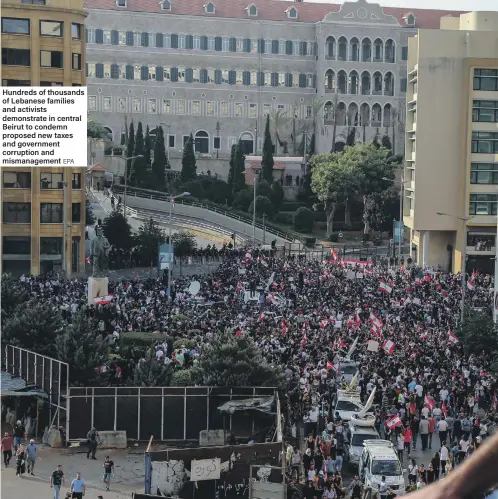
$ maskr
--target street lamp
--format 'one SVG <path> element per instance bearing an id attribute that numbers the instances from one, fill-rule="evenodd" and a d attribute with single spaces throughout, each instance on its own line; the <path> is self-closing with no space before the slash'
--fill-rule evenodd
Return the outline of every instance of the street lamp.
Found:
<path id="1" fill-rule="evenodd" d="M 253 188 L 254 186 L 253 193 L 253 247 L 256 247 L 256 198 L 257 182 L 257 178 L 256 169 L 253 168 Z"/>
<path id="2" fill-rule="evenodd" d="M 437 215 L 442 216 L 447 216 L 455 218 L 463 222 L 463 238 L 462 261 L 462 273 L 461 278 L 462 286 L 461 309 L 461 321 L 463 324 L 464 316 L 464 312 L 466 289 L 467 284 L 466 277 L 466 259 L 467 261 L 466 248 L 467 244 L 466 237 L 466 225 L 467 221 L 474 218 L 473 216 L 461 216 L 453 215 L 443 212 L 436 212 Z"/>
<path id="3" fill-rule="evenodd" d="M 167 161 L 169 165 L 169 152 L 170 148 L 169 143 L 170 130 L 172 125 L 162 122 L 159 124 L 164 126 L 168 129 L 167 144 Z"/>
<path id="4" fill-rule="evenodd" d="M 133 167 L 133 163 L 135 159 L 144 157 L 144 155 L 140 154 L 141 155 L 137 155 L 129 157 L 121 156 L 121 157 L 125 162 L 125 175 L 124 173 L 125 180 L 124 197 L 123 201 L 124 213 L 124 217 L 126 220 L 126 203 L 127 189 L 128 177 L 132 175 L 131 174 Z M 131 160 L 130 170 L 128 174 L 127 173 L 127 162 Z"/>
<path id="5" fill-rule="evenodd" d="M 218 159 L 219 150 L 220 144 L 220 138 L 219 134 L 220 130 L 220 124 L 218 120 L 216 124 L 216 129 L 217 135 L 216 135 L 218 139 L 218 148 L 216 150 L 216 158 Z"/>
<path id="6" fill-rule="evenodd" d="M 173 253 L 172 251 L 173 247 L 172 242 L 172 208 L 174 200 L 186 196 L 190 196 L 190 192 L 183 192 L 183 193 L 170 197 L 169 216 L 169 241 L 170 249 L 168 267 L 168 278 L 167 291 L 168 301 L 171 301 L 170 290 L 171 292 L 171 270 Z"/>
<path id="7" fill-rule="evenodd" d="M 382 181 L 383 180 L 391 182 L 395 185 L 399 183 L 400 188 L 400 192 L 399 196 L 400 200 L 399 225 L 398 242 L 398 262 L 401 266 L 402 247 L 401 224 L 403 224 L 403 242 L 404 240 L 404 232 L 403 209 L 403 201 L 404 185 L 410 181 L 405 181 L 403 177 L 401 177 L 401 180 L 394 179 L 390 179 L 386 177 L 382 177 Z"/>

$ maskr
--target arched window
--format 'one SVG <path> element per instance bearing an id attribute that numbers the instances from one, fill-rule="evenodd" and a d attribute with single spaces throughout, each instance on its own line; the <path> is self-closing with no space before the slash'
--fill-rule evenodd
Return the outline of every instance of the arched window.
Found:
<path id="1" fill-rule="evenodd" d="M 336 44 L 335 39 L 333 36 L 329 36 L 326 40 L 325 54 L 325 58 L 331 60 L 335 60 L 336 56 Z"/>
<path id="2" fill-rule="evenodd" d="M 383 45 L 383 41 L 379 38 L 378 38 L 374 41 L 373 48 L 374 46 L 373 53 L 373 61 L 376 62 L 383 62 L 384 52 Z"/>
<path id="3" fill-rule="evenodd" d="M 384 77 L 384 95 L 389 96 L 393 96 L 394 94 L 394 77 L 392 73 L 391 72 L 387 72 Z"/>
<path id="4" fill-rule="evenodd" d="M 346 124 L 346 117 L 347 111 L 346 104 L 342 102 L 338 104 L 337 109 L 337 125 L 340 126 L 345 126 Z"/>
<path id="5" fill-rule="evenodd" d="M 207 132 L 203 131 L 198 131 L 195 135 L 195 152 L 203 154 L 208 154 L 209 152 L 209 136 Z"/>
<path id="6" fill-rule="evenodd" d="M 385 44 L 385 62 L 388 63 L 394 63 L 395 61 L 395 44 L 393 40 L 392 39 L 388 39 Z"/>
<path id="7" fill-rule="evenodd" d="M 372 94 L 375 95 L 382 95 L 383 85 L 383 80 L 382 75 L 380 72 L 376 71 L 373 76 L 373 89 Z"/>
<path id="8" fill-rule="evenodd" d="M 348 108 L 347 115 L 347 124 L 350 126 L 358 126 L 359 119 L 358 112 L 358 107 L 356 103 L 350 103 Z"/>
<path id="9" fill-rule="evenodd" d="M 384 127 L 388 127 L 392 125 L 391 118 L 392 120 L 392 107 L 389 103 L 384 106 L 383 117 L 383 125 Z"/>
<path id="10" fill-rule="evenodd" d="M 355 95 L 358 94 L 359 81 L 359 77 L 357 71 L 354 71 L 354 70 L 350 72 L 349 77 L 349 94 Z"/>
<path id="11" fill-rule="evenodd" d="M 253 135 L 249 132 L 245 132 L 240 135 L 240 140 L 242 151 L 244 155 L 249 155 L 254 153 L 254 142 Z"/>
<path id="12" fill-rule="evenodd" d="M 372 54 L 371 53 L 371 42 L 369 38 L 366 38 L 362 40 L 362 52 L 361 57 L 362 62 L 370 62 Z"/>
<path id="13" fill-rule="evenodd" d="M 370 109 L 368 104 L 367 103 L 363 103 L 360 108 L 360 112 L 359 117 L 360 123 L 358 123 L 362 126 L 369 126 L 370 124 Z"/>
<path id="14" fill-rule="evenodd" d="M 381 106 L 377 103 L 372 106 L 372 112 L 371 125 L 374 127 L 378 127 L 382 126 L 382 110 Z"/>
<path id="15" fill-rule="evenodd" d="M 364 95 L 370 95 L 371 93 L 371 77 L 369 72 L 368 71 L 364 71 L 361 75 L 361 94 Z"/>
<path id="16" fill-rule="evenodd" d="M 336 84 L 334 71 L 330 69 L 328 69 L 325 74 L 325 92 L 328 93 L 334 93 Z"/>
<path id="17" fill-rule="evenodd" d="M 337 80 L 337 84 L 338 92 L 343 94 L 347 93 L 347 76 L 345 71 L 343 70 L 342 70 L 338 72 Z"/>
<path id="18" fill-rule="evenodd" d="M 360 44 L 358 38 L 354 37 L 350 40 L 350 44 L 349 59 L 351 61 L 359 61 L 360 59 Z"/>
<path id="19" fill-rule="evenodd" d="M 347 59 L 347 39 L 343 36 L 341 36 L 338 41 L 338 54 L 337 59 L 342 61 L 346 61 Z"/>

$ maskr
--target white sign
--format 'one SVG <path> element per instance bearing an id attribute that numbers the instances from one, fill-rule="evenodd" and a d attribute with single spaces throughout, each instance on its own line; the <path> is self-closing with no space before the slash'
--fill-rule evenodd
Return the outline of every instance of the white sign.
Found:
<path id="1" fill-rule="evenodd" d="M 368 342 L 367 349 L 368 351 L 377 352 L 379 349 L 379 342 L 373 340 L 369 340 Z"/>
<path id="2" fill-rule="evenodd" d="M 194 482 L 206 480 L 216 480 L 220 479 L 221 465 L 220 458 L 213 458 L 215 459 L 192 460 L 191 465 L 191 475 L 190 480 Z"/>
<path id="3" fill-rule="evenodd" d="M 69 167 L 87 167 L 87 102 L 86 87 L 2 87 L 2 119 L 1 138 L 2 148 L 1 166 L 48 167 L 64 166 Z"/>

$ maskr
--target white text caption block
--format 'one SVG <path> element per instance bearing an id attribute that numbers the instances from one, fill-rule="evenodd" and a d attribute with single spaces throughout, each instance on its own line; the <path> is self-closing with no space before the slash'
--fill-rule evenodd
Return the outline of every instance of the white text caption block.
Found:
<path id="1" fill-rule="evenodd" d="M 19 166 L 30 167 L 53 166 L 87 166 L 87 87 L 2 87 L 1 166 Z"/>

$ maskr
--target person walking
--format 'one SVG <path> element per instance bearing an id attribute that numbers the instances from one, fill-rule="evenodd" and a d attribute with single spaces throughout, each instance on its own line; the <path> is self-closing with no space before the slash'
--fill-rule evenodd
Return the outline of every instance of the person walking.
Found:
<path id="1" fill-rule="evenodd" d="M 429 423 L 426 418 L 422 415 L 419 425 L 419 431 L 421 439 L 422 451 L 426 450 L 428 445 L 429 427 Z"/>
<path id="2" fill-rule="evenodd" d="M 441 473 L 444 477 L 446 470 L 446 463 L 448 460 L 449 455 L 449 451 L 444 441 L 440 450 Z"/>
<path id="3" fill-rule="evenodd" d="M 71 485 L 71 497 L 74 499 L 82 499 L 85 494 L 86 490 L 86 487 L 85 482 L 81 477 L 81 473 L 78 472 L 76 475 L 76 478 L 72 480 Z"/>
<path id="4" fill-rule="evenodd" d="M 26 451 L 27 457 L 26 461 L 27 467 L 27 473 L 32 475 L 33 477 L 34 475 L 34 469 L 36 460 L 36 456 L 37 448 L 33 439 L 31 439 L 29 444 L 26 447 Z"/>
<path id="5" fill-rule="evenodd" d="M 405 450 L 407 453 L 408 458 L 410 458 L 411 452 L 412 432 L 410 427 L 409 426 L 405 429 L 404 436 L 404 446 Z"/>
<path id="6" fill-rule="evenodd" d="M 98 443 L 100 439 L 98 432 L 97 432 L 95 427 L 91 427 L 93 428 L 88 432 L 87 436 L 88 450 L 87 455 L 87 459 L 89 459 L 91 453 L 91 455 L 92 459 L 96 460 L 96 456 L 95 456 L 98 444 Z"/>
<path id="7" fill-rule="evenodd" d="M 62 469 L 62 465 L 58 465 L 56 470 L 52 473 L 50 481 L 50 487 L 54 489 L 53 494 L 53 499 L 59 499 L 60 489 L 64 482 L 64 474 Z"/>
<path id="8" fill-rule="evenodd" d="M 403 464 L 403 454 L 405 442 L 404 441 L 404 435 L 402 434 L 398 434 L 397 439 L 397 451 L 400 462 Z"/>
<path id="9" fill-rule="evenodd" d="M 105 460 L 103 465 L 104 469 L 103 481 L 106 485 L 106 491 L 110 491 L 110 482 L 112 474 L 114 474 L 114 462 L 111 460 L 109 456 L 106 456 Z"/>
<path id="10" fill-rule="evenodd" d="M 439 480 L 441 462 L 440 461 L 440 456 L 439 452 L 436 452 L 431 460 L 431 464 L 434 472 L 434 480 L 437 481 Z"/>
<path id="11" fill-rule="evenodd" d="M 1 441 L 1 445 L 3 454 L 3 458 L 5 467 L 9 467 L 8 466 L 12 457 L 13 441 L 12 437 L 10 436 L 8 432 L 5 432 L 3 437 Z"/>
<path id="12" fill-rule="evenodd" d="M 16 457 L 16 476 L 21 477 L 23 476 L 26 470 L 26 452 L 23 444 L 20 444 L 18 450 L 17 448 Z"/>
<path id="13" fill-rule="evenodd" d="M 411 461 L 408 467 L 408 477 L 409 483 L 417 483 L 417 478 L 418 468 L 414 459 L 411 459 Z"/>
<path id="14" fill-rule="evenodd" d="M 431 414 L 427 419 L 429 426 L 428 445 L 428 449 L 431 450 L 432 448 L 432 443 L 433 435 L 435 431 L 435 427 L 436 423 L 434 418 Z"/>
<path id="15" fill-rule="evenodd" d="M 19 420 L 18 420 L 14 429 L 14 452 L 17 452 L 18 447 L 23 443 L 26 437 L 25 427 L 23 426 L 21 421 Z"/>
<path id="16" fill-rule="evenodd" d="M 380 499 L 386 499 L 387 495 L 388 487 L 386 481 L 386 477 L 384 476 L 382 476 L 381 481 L 379 487 L 379 491 Z"/>
<path id="17" fill-rule="evenodd" d="M 440 440 L 440 445 L 443 445 L 447 438 L 448 426 L 448 424 L 443 415 L 437 425 L 438 427 L 439 436 Z"/>

